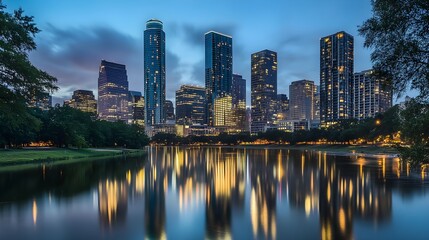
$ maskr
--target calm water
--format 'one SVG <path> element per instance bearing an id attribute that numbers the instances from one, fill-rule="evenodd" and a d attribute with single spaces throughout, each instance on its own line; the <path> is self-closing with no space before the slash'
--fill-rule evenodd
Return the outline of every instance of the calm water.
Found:
<path id="1" fill-rule="evenodd" d="M 142 239 L 146 238 L 191 239 L 217 238 L 254 239 L 429 239 L 429 181 L 424 179 L 429 175 L 411 172 L 396 159 L 367 159 L 356 157 L 329 156 L 321 152 L 309 152 L 275 149 L 153 147 L 148 149 L 148 155 L 137 158 L 117 159 L 80 163 L 61 166 L 42 166 L 38 169 L 9 173 L 0 172 L 0 239 Z"/>

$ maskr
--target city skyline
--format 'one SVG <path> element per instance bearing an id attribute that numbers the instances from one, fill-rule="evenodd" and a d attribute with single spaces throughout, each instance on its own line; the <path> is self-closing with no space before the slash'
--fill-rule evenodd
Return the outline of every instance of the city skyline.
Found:
<path id="1" fill-rule="evenodd" d="M 129 77 L 130 89 L 143 92 L 143 47 L 141 43 L 143 39 L 144 24 L 148 19 L 157 18 L 164 22 L 165 31 L 168 36 L 168 45 L 166 49 L 167 72 L 166 99 L 174 101 L 174 93 L 183 84 L 191 84 L 204 85 L 204 33 L 211 30 L 219 31 L 232 36 L 234 40 L 234 73 L 238 73 L 246 79 L 250 79 L 250 53 L 267 48 L 279 53 L 279 93 L 288 93 L 290 82 L 301 79 L 307 79 L 319 83 L 319 41 L 321 37 L 343 30 L 355 37 L 355 71 L 359 72 L 373 68 L 369 56 L 371 50 L 363 48 L 363 38 L 357 34 L 357 26 L 371 15 L 369 0 L 350 3 L 335 1 L 327 3 L 310 3 L 315 7 L 307 8 L 309 2 L 293 3 L 272 1 L 272 7 L 280 7 L 284 11 L 266 11 L 269 13 L 258 13 L 271 27 L 253 18 L 261 4 L 250 1 L 244 12 L 236 13 L 241 3 L 235 2 L 230 4 L 219 0 L 215 7 L 205 8 L 200 6 L 210 3 L 195 3 L 196 7 L 185 11 L 183 6 L 177 2 L 167 3 L 156 3 L 144 8 L 140 7 L 143 3 L 123 4 L 118 3 L 100 4 L 96 1 L 83 4 L 49 1 L 38 3 L 19 0 L 15 1 L 4 0 L 9 9 L 15 9 L 22 6 L 26 13 L 35 16 L 35 20 L 42 32 L 37 35 L 38 50 L 30 54 L 30 58 L 35 64 L 58 78 L 61 89 L 54 95 L 54 103 L 59 103 L 71 97 L 73 91 L 81 88 L 96 91 L 96 84 L 98 64 L 101 59 L 126 64 Z M 115 16 L 103 18 L 101 12 L 108 12 L 116 11 L 127 12 L 127 20 Z M 247 84 L 247 105 L 250 105 L 250 80 Z M 225 14 L 220 18 L 213 10 L 223 8 Z M 73 15 L 78 13 L 82 18 L 77 19 Z M 351 8 L 357 10 L 352 12 L 346 10 Z M 64 66 L 58 66 L 58 61 L 62 62 Z M 328 17 L 335 14 L 335 20 Z M 184 6 L 191 2 L 184 1 Z M 259 34 L 254 34 L 255 29 Z"/>

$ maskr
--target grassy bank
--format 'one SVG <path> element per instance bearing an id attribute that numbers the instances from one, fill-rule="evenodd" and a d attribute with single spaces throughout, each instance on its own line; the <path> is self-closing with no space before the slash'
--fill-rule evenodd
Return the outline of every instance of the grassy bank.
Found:
<path id="1" fill-rule="evenodd" d="M 0 170 L 20 168 L 23 166 L 32 167 L 42 163 L 67 163 L 105 158 L 127 155 L 134 155 L 143 153 L 145 151 L 140 149 L 133 150 L 111 149 L 71 149 L 49 148 L 44 149 L 36 149 L 2 150 L 0 152 Z"/>

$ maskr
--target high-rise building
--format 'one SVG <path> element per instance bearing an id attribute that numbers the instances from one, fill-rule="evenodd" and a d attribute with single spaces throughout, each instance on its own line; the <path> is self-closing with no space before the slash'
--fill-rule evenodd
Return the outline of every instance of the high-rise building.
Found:
<path id="1" fill-rule="evenodd" d="M 383 113 L 392 106 L 392 94 L 391 89 L 387 86 L 385 81 L 381 79 L 376 78 L 372 76 L 374 70 L 368 70 L 354 74 L 353 89 L 353 117 L 359 119 L 374 117 L 379 113 Z"/>
<path id="2" fill-rule="evenodd" d="M 233 74 L 231 90 L 232 101 L 233 119 L 237 131 L 246 131 L 246 80 L 242 78 L 242 76 L 237 74 Z"/>
<path id="3" fill-rule="evenodd" d="M 29 101 L 27 102 L 27 106 L 31 108 L 38 108 L 44 111 L 48 111 L 52 106 L 52 96 L 47 94 L 45 96 L 39 97 L 34 97 Z"/>
<path id="4" fill-rule="evenodd" d="M 129 91 L 129 101 L 130 115 L 129 122 L 143 126 L 144 126 L 144 108 L 145 102 L 141 92 L 137 91 Z"/>
<path id="5" fill-rule="evenodd" d="M 206 123 L 210 126 L 214 126 L 214 102 L 219 97 L 224 97 L 231 94 L 233 63 L 232 56 L 233 58 L 232 45 L 232 37 L 218 32 L 210 31 L 205 34 L 205 78 L 206 100 Z"/>
<path id="6" fill-rule="evenodd" d="M 121 120 L 127 122 L 129 117 L 128 100 L 128 85 L 127 74 L 125 65 L 120 64 L 106 61 L 102 60 L 99 70 L 98 87 L 98 118 L 102 120 L 113 121 Z"/>
<path id="7" fill-rule="evenodd" d="M 179 90 L 176 91 L 176 124 L 188 125 L 201 124 L 201 125 L 205 123 L 205 88 L 201 87 L 189 85 L 182 85 Z"/>
<path id="8" fill-rule="evenodd" d="M 269 50 L 265 50 L 251 54 L 251 94 L 252 116 L 251 131 L 252 133 L 263 132 L 268 126 L 272 125 L 275 119 L 275 107 L 277 103 L 277 53 Z"/>
<path id="9" fill-rule="evenodd" d="M 218 97 L 215 99 L 214 108 L 214 126 L 217 127 L 231 127 L 235 125 L 235 124 L 233 120 L 232 103 L 232 97 L 229 95 L 227 95 L 223 97 Z"/>
<path id="10" fill-rule="evenodd" d="M 289 100 L 286 94 L 277 94 L 277 98 L 276 113 L 276 120 L 279 121 L 286 120 L 287 116 L 289 115 L 288 110 L 289 112 Z"/>
<path id="11" fill-rule="evenodd" d="M 344 32 L 338 32 L 338 33 L 324 37 L 320 39 L 320 115 L 322 127 L 327 127 L 339 121 L 337 120 L 347 119 L 352 117 L 352 89 L 354 58 L 354 41 L 353 36 Z"/>
<path id="12" fill-rule="evenodd" d="M 164 110 L 166 121 L 175 123 L 175 118 L 174 107 L 173 102 L 169 100 L 165 100 L 164 105 Z"/>
<path id="13" fill-rule="evenodd" d="M 93 91 L 87 90 L 75 90 L 73 93 L 72 98 L 69 100 L 64 102 L 64 105 L 67 105 L 73 108 L 78 109 L 84 112 L 87 112 L 95 114 L 97 113 L 97 102 L 93 93 Z"/>
<path id="14" fill-rule="evenodd" d="M 289 87 L 289 93 L 290 99 L 289 104 L 289 120 L 305 120 L 310 121 L 315 118 L 314 96 L 316 92 L 316 87 L 313 81 L 307 80 L 301 80 L 297 81 L 293 81 Z"/>
<path id="15" fill-rule="evenodd" d="M 160 20 L 152 19 L 146 22 L 146 29 L 144 32 L 144 74 L 145 108 L 145 122 L 146 126 L 151 126 L 157 124 L 164 123 L 165 121 L 164 104 L 166 96 L 165 94 L 166 82 L 165 55 L 165 34 L 163 30 L 163 24 Z"/>
<path id="16" fill-rule="evenodd" d="M 320 123 L 320 86 L 316 85 L 314 97 L 314 116 L 313 120 L 318 121 L 319 125 Z"/>

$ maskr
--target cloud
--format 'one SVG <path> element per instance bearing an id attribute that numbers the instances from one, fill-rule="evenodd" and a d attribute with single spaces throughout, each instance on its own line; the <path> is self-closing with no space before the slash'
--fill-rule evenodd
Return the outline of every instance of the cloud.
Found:
<path id="1" fill-rule="evenodd" d="M 93 90 L 97 96 L 98 67 L 102 59 L 127 65 L 126 66 L 130 90 L 143 91 L 143 39 L 139 39 L 123 33 L 111 28 L 98 26 L 94 27 L 60 29 L 51 24 L 47 28 L 36 40 L 38 45 L 38 49 L 30 54 L 30 57 L 36 66 L 46 71 L 57 78 L 60 89 L 54 96 L 55 103 L 71 97 L 73 91 L 77 89 L 84 89 Z M 182 75 L 179 59 L 176 55 L 167 50 L 167 78 L 169 83 L 177 83 Z M 170 94 L 176 86 L 167 84 L 168 90 L 167 97 L 175 96 Z"/>

